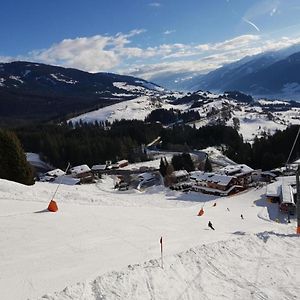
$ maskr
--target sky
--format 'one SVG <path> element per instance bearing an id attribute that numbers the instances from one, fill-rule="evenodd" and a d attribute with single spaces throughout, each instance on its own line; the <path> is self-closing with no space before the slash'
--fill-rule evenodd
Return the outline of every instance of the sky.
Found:
<path id="1" fill-rule="evenodd" d="M 188 72 L 206 73 L 223 65 L 237 60 L 249 55 L 254 55 L 261 52 L 280 49 L 300 42 L 300 0 L 294 0 L 148 0 L 50 0 L 2 0 L 0 14 L 0 61 L 5 62 L 16 60 L 25 60 L 76 68 L 91 72 L 112 72 L 133 75 L 148 79 L 158 75 Z"/>

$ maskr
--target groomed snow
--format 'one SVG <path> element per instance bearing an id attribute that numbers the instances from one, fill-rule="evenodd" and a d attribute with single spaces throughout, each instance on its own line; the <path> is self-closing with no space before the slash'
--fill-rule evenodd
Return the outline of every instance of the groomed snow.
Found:
<path id="1" fill-rule="evenodd" d="M 222 198 L 194 193 L 183 194 L 160 187 L 151 188 L 144 192 L 130 191 L 121 192 L 113 190 L 113 178 L 106 177 L 96 184 L 77 186 L 61 185 L 56 198 L 59 208 L 57 214 L 45 211 L 57 185 L 39 182 L 29 187 L 0 179 L 0 283 L 1 299 L 133 299 L 296 299 L 299 291 L 299 253 L 300 239 L 294 236 L 295 222 L 288 224 L 278 212 L 276 205 L 265 202 L 263 196 L 266 188 L 253 189 L 235 196 Z M 162 235 L 164 240 L 165 266 L 163 271 L 159 266 L 159 239 Z M 210 219 L 217 230 L 212 231 L 207 228 L 207 223 Z M 197 213 L 204 204 L 205 214 L 201 217 L 197 217 Z M 277 223 L 274 219 L 279 219 L 281 223 Z M 245 219 L 239 218 L 242 213 Z"/>

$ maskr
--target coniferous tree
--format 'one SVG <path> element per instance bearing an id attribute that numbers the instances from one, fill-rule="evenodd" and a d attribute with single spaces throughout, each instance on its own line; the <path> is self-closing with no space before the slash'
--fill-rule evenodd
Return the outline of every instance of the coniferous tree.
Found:
<path id="1" fill-rule="evenodd" d="M 167 162 L 165 158 L 165 160 L 161 157 L 160 163 L 159 170 L 162 176 L 165 177 L 167 172 L 168 163 Z"/>
<path id="2" fill-rule="evenodd" d="M 205 162 L 204 171 L 207 172 L 211 172 L 212 170 L 212 166 L 210 161 L 208 157 L 207 158 Z"/>
<path id="3" fill-rule="evenodd" d="M 26 157 L 19 140 L 15 134 L 11 132 L 0 129 L 0 178 L 18 182 L 24 184 L 30 185 L 34 183 L 32 170 L 26 159 Z"/>

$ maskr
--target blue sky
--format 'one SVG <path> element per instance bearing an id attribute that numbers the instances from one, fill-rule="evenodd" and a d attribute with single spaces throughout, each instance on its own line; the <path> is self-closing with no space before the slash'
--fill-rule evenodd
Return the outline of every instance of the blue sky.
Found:
<path id="1" fill-rule="evenodd" d="M 71 67 L 93 72 L 106 71 L 137 75 L 149 79 L 154 75 L 189 71 L 204 73 L 245 56 L 289 46 L 300 41 L 300 0 L 163 0 L 159 1 L 135 0 L 77 0 L 27 0 L 4 0 L 0 12 L 0 61 L 27 60 Z"/>

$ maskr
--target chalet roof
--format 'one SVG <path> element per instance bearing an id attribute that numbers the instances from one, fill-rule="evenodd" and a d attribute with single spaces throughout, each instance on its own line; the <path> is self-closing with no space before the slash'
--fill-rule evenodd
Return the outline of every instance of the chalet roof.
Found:
<path id="1" fill-rule="evenodd" d="M 117 164 L 127 164 L 128 162 L 128 160 L 121 160 L 116 163 Z"/>
<path id="2" fill-rule="evenodd" d="M 171 175 L 171 176 L 178 177 L 187 176 L 190 174 L 185 170 L 180 170 L 176 171 L 173 171 Z"/>
<path id="3" fill-rule="evenodd" d="M 86 165 L 79 165 L 81 166 L 76 166 L 70 169 L 70 171 L 71 173 L 76 175 L 81 174 L 86 172 L 90 172 L 92 170 Z"/>
<path id="4" fill-rule="evenodd" d="M 95 171 L 104 170 L 108 167 L 104 164 L 100 164 L 102 165 L 93 165 L 91 169 L 91 170 Z"/>
<path id="5" fill-rule="evenodd" d="M 225 175 L 212 173 L 202 172 L 200 171 L 190 172 L 190 179 L 193 180 L 199 181 L 212 182 L 216 183 L 220 185 L 227 186 L 230 182 L 233 179 L 237 177 Z"/>
<path id="6" fill-rule="evenodd" d="M 238 164 L 236 165 L 229 165 L 219 170 L 219 171 L 221 174 L 232 175 L 238 176 L 239 175 L 245 175 L 250 173 L 254 171 L 252 168 L 244 164 Z"/>
<path id="7" fill-rule="evenodd" d="M 66 173 L 60 169 L 53 169 L 55 170 L 48 171 L 46 174 L 50 176 L 55 176 L 55 177 L 64 175 Z"/>

